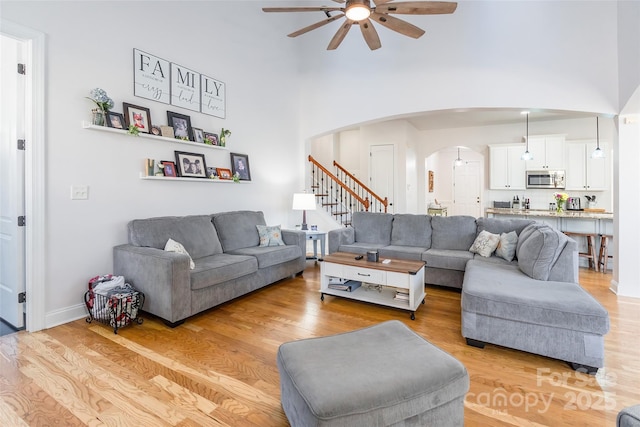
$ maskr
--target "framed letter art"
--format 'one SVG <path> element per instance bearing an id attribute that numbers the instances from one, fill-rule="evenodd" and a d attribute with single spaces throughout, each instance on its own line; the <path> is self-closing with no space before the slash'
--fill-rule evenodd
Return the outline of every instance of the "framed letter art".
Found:
<path id="1" fill-rule="evenodd" d="M 200 111 L 200 74 L 174 63 L 171 63 L 171 104 L 180 107 L 195 111 Z"/>
<path id="2" fill-rule="evenodd" d="M 170 103 L 170 62 L 134 48 L 133 50 L 134 56 L 134 95 L 143 98 L 168 104 Z"/>

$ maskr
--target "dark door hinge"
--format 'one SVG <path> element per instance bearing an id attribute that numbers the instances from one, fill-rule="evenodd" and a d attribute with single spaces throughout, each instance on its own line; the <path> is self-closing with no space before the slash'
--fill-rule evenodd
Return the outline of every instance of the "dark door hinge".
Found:
<path id="1" fill-rule="evenodd" d="M 18 294 L 18 303 L 25 303 L 26 301 L 26 292 L 22 292 Z"/>
<path id="2" fill-rule="evenodd" d="M 22 75 L 26 75 L 26 68 L 25 64 L 19 63 L 17 65 L 17 72 Z"/>
<path id="3" fill-rule="evenodd" d="M 18 226 L 20 227 L 24 227 L 26 224 L 26 220 L 25 216 L 18 216 Z"/>
<path id="4" fill-rule="evenodd" d="M 23 139 L 18 139 L 17 144 L 18 151 L 19 150 L 25 150 L 26 145 L 26 141 Z"/>

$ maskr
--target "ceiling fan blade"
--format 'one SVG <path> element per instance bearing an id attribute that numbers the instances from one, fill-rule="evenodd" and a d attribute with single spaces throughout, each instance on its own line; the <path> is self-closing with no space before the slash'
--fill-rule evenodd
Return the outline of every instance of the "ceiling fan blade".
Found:
<path id="1" fill-rule="evenodd" d="M 403 20 L 390 15 L 373 12 L 370 17 L 374 21 L 390 29 L 406 36 L 411 37 L 416 39 L 422 36 L 426 32 L 418 27 Z"/>
<path id="2" fill-rule="evenodd" d="M 336 7 L 331 7 L 322 6 L 318 7 L 266 7 L 261 9 L 265 12 L 311 12 L 320 11 L 324 12 L 337 11 L 342 11 L 344 8 Z"/>
<path id="3" fill-rule="evenodd" d="M 288 35 L 288 37 L 296 37 L 318 28 L 336 20 L 340 18 L 344 17 L 344 13 L 339 15 L 331 16 L 331 17 L 303 28 Z"/>
<path id="4" fill-rule="evenodd" d="M 373 0 L 376 5 L 380 5 L 382 4 L 387 3 L 392 0 Z"/>
<path id="5" fill-rule="evenodd" d="M 344 39 L 350 29 L 355 22 L 347 19 L 338 30 L 328 45 L 327 50 L 335 50 L 340 44 Z"/>
<path id="6" fill-rule="evenodd" d="M 409 2 L 385 3 L 376 7 L 375 10 L 380 13 L 389 13 L 406 14 L 419 15 L 442 14 L 448 14 L 453 13 L 457 7 L 457 2 L 447 2 L 429 1 L 425 2 L 417 1 L 411 1 Z"/>
<path id="7" fill-rule="evenodd" d="M 362 33 L 367 44 L 371 50 L 375 50 L 381 47 L 381 43 L 377 32 L 371 21 L 368 18 L 363 20 L 359 21 L 359 23 Z"/>
<path id="8" fill-rule="evenodd" d="M 345 0 L 333 0 L 334 2 L 339 3 L 345 3 Z"/>

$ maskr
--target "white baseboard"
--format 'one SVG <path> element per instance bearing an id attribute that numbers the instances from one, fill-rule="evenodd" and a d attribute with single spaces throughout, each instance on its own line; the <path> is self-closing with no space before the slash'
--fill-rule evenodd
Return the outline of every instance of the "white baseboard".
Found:
<path id="1" fill-rule="evenodd" d="M 80 304 L 68 307 L 59 310 L 48 312 L 45 316 L 45 328 L 50 328 L 83 318 L 85 318 L 88 316 L 87 309 L 85 304 Z"/>

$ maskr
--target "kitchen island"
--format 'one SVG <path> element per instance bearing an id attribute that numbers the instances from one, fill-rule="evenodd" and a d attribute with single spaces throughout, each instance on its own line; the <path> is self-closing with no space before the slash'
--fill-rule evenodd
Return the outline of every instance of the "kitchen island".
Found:
<path id="1" fill-rule="evenodd" d="M 551 210 L 496 208 L 487 208 L 484 215 L 489 218 L 495 217 L 504 218 L 526 218 L 545 223 L 561 231 L 594 234 L 595 236 L 596 254 L 600 244 L 600 239 L 599 235 L 606 235 L 613 236 L 613 213 L 609 212 L 577 211 L 569 211 L 565 210 L 560 213 Z M 586 243 L 581 238 L 578 242 L 580 252 L 586 252 Z M 608 251 L 610 255 L 615 255 L 613 246 L 609 240 Z M 586 260 L 580 259 L 581 265 Z"/>

